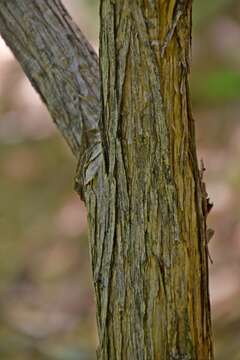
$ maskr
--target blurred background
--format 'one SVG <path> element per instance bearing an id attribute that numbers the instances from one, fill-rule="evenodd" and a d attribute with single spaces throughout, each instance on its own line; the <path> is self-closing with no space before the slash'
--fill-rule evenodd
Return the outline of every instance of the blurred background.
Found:
<path id="1" fill-rule="evenodd" d="M 75 162 L 69 150 L 53 125 L 46 110 L 3 41 L 0 39 L 0 235 L 0 360 L 36 359 L 47 360 L 94 360 L 97 341 L 94 304 L 88 251 L 86 210 L 73 191 L 73 175 L 75 171 Z M 208 224 L 216 230 L 210 245 L 210 251 L 213 263 L 210 267 L 210 286 L 214 331 L 216 360 L 240 360 L 240 142 L 240 0 L 199 0 L 194 3 L 193 61 L 191 83 L 194 116 L 196 120 L 199 158 L 203 158 L 207 169 L 205 176 L 209 193 L 214 205 Z M 98 45 L 98 0 L 64 0 L 65 4 L 97 51 Z"/>

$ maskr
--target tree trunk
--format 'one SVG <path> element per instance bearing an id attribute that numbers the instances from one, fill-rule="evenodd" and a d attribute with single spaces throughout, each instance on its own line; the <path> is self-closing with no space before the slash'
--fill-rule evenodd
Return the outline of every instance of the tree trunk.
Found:
<path id="1" fill-rule="evenodd" d="M 212 359 L 211 331 L 208 286 L 208 261 L 201 181 L 196 157 L 194 128 L 189 97 L 188 80 L 191 33 L 191 2 L 181 3 L 154 1 L 119 1 L 103 0 L 101 4 L 101 18 L 100 53 L 102 88 L 102 113 L 101 126 L 105 159 L 97 179 L 84 190 L 89 214 L 92 263 L 97 302 L 98 324 L 100 340 L 98 359 Z"/>
<path id="2" fill-rule="evenodd" d="M 189 96 L 188 80 L 191 37 L 191 1 L 185 0 L 117 0 L 101 0 L 100 66 L 101 70 L 101 102 L 102 110 L 100 122 L 96 120 L 87 127 L 89 114 L 81 122 L 82 126 L 70 128 L 73 133 L 88 128 L 86 132 L 77 133 L 79 140 L 73 148 L 79 152 L 79 162 L 76 180 L 76 189 L 85 201 L 88 210 L 93 278 L 96 296 L 99 337 L 98 359 L 197 360 L 213 360 L 208 281 L 208 260 L 206 218 L 210 207 L 196 156 L 194 127 Z M 60 0 L 46 1 L 38 0 L 38 11 L 48 5 L 50 10 L 41 16 L 53 16 L 55 28 L 48 24 L 55 37 L 56 27 L 60 26 L 62 13 L 55 18 L 53 8 Z M 31 5 L 27 16 L 34 20 L 35 13 L 30 11 L 36 6 L 33 0 L 13 0 L 18 7 Z M 69 66 L 65 79 L 70 75 L 77 78 L 83 75 L 82 68 Z M 58 101 L 58 111 L 68 108 L 69 123 L 77 116 L 66 103 Z M 13 36 L 0 25 L 0 30 L 8 44 L 14 50 Z M 0 17 L 7 23 L 9 17 L 7 1 L 2 0 L 5 10 L 0 9 Z M 24 64 L 27 74 L 33 73 L 27 59 L 35 57 L 31 50 Z M 59 99 L 66 100 L 63 88 L 59 88 Z M 23 47 L 14 53 L 21 62 Z M 53 61 L 52 68 L 48 67 L 46 72 L 52 74 L 56 65 Z M 36 35 L 31 44 L 35 50 L 38 45 Z M 72 46 L 79 48 L 82 41 L 80 37 Z M 60 72 L 55 84 L 61 84 L 62 76 Z M 33 83 L 37 89 L 40 81 L 37 76 Z M 73 92 L 81 92 L 81 81 Z M 52 55 L 58 65 L 58 60 L 53 48 Z M 72 60 L 77 59 L 78 53 L 72 52 Z M 77 104 L 81 108 L 83 100 L 80 96 Z M 48 98 L 42 96 L 50 110 Z M 96 135 L 88 137 L 89 129 Z M 42 85 L 41 94 L 46 91 Z"/>

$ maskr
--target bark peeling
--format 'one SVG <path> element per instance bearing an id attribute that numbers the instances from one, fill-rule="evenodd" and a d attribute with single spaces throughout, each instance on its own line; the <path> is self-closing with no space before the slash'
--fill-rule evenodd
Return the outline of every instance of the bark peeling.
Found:
<path id="1" fill-rule="evenodd" d="M 101 0 L 101 11 L 100 60 L 102 84 L 102 115 L 100 123 L 102 134 L 105 159 L 97 178 L 85 188 L 84 194 L 88 209 L 93 273 L 97 302 L 98 324 L 100 341 L 98 359 L 118 359 L 213 360 L 210 310 L 208 288 L 208 261 L 206 231 L 206 217 L 203 211 L 201 181 L 196 154 L 194 126 L 190 105 L 188 81 L 191 41 L 191 2 L 161 1 Z"/>
<path id="2" fill-rule="evenodd" d="M 54 120 L 79 161 L 76 179 L 76 189 L 85 200 L 88 211 L 93 278 L 96 296 L 99 337 L 98 359 L 197 360 L 213 360 L 210 310 L 208 286 L 208 265 L 206 211 L 207 206 L 202 179 L 197 163 L 194 123 L 192 116 L 188 83 L 191 41 L 191 0 L 100 0 L 101 31 L 100 38 L 101 100 L 99 88 L 98 61 L 91 47 L 69 17 L 59 0 L 0 0 L 0 31 L 48 108 Z"/>

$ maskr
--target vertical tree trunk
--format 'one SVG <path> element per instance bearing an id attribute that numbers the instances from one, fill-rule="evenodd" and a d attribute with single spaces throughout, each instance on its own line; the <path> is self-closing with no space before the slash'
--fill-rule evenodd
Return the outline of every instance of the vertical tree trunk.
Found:
<path id="1" fill-rule="evenodd" d="M 98 119 L 99 103 L 97 59 L 87 41 L 75 26 L 63 7 L 60 0 L 0 0 L 0 31 L 48 108 L 53 118 L 76 156 L 79 152 L 79 167 L 76 179 L 76 189 L 85 200 L 89 215 L 90 239 L 93 274 L 97 304 L 97 312 L 100 343 L 98 353 L 98 359 L 136 360 L 213 360 L 208 281 L 208 262 L 206 216 L 210 207 L 198 167 L 196 154 L 194 128 L 189 97 L 188 81 L 191 33 L 191 0 L 101 0 L 101 26 L 100 47 L 102 116 L 99 124 Z"/>
<path id="2" fill-rule="evenodd" d="M 101 12 L 100 56 L 102 87 L 102 110 L 101 129 L 104 152 L 104 159 L 97 177 L 84 188 L 84 195 L 89 212 L 92 264 L 97 303 L 98 328 L 100 340 L 98 359 L 155 359 L 168 360 L 179 359 L 190 360 L 197 359 L 204 360 L 213 359 L 208 284 L 208 266 L 205 200 L 202 188 L 201 175 L 198 168 L 195 145 L 194 122 L 192 118 L 188 87 L 188 80 L 191 37 L 191 1 L 131 0 L 101 0 Z"/>

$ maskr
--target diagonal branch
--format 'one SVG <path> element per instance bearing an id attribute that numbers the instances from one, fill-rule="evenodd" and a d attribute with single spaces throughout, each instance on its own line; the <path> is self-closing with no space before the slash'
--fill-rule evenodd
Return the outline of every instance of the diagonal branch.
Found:
<path id="1" fill-rule="evenodd" d="M 34 87 L 42 98 L 59 130 L 66 140 L 75 156 L 80 157 L 85 173 L 85 183 L 91 179 L 96 171 L 96 164 L 101 156 L 101 141 L 98 126 L 100 107 L 99 68 L 97 55 L 84 36 L 72 20 L 60 0 L 0 0 L 0 32 L 6 43 L 11 49 Z M 91 173 L 86 175 L 87 171 Z"/>

